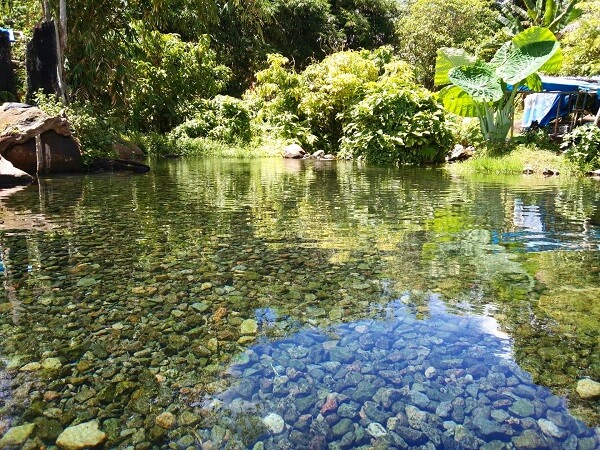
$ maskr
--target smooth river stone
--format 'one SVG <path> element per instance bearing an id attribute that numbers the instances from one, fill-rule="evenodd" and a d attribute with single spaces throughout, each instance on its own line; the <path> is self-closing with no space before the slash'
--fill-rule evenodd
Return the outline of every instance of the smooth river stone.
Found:
<path id="1" fill-rule="evenodd" d="M 587 379 L 582 379 L 578 381 L 576 389 L 577 392 L 582 399 L 594 399 L 600 397 L 600 383 L 590 379 L 586 378 Z"/>
<path id="2" fill-rule="evenodd" d="M 56 442 L 56 445 L 63 450 L 81 450 L 100 445 L 106 441 L 107 435 L 102 431 L 98 429 L 99 425 L 97 421 L 92 421 L 69 427 L 60 434 Z"/>
<path id="3" fill-rule="evenodd" d="M 275 413 L 271 413 L 264 418 L 263 417 L 263 421 L 268 430 L 275 434 L 282 433 L 285 427 L 285 423 L 282 417 Z"/>

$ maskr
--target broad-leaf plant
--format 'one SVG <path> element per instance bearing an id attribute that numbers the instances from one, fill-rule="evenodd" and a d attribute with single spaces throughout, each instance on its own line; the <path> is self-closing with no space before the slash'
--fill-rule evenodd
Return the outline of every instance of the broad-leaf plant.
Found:
<path id="1" fill-rule="evenodd" d="M 562 63 L 562 53 L 556 37 L 549 29 L 541 27 L 531 27 L 520 33 L 501 46 L 489 62 L 482 61 L 460 49 L 442 48 L 437 51 L 435 85 L 440 86 L 448 85 L 440 91 L 439 96 L 445 108 L 452 113 L 465 117 L 478 117 L 482 133 L 487 142 L 494 144 L 503 144 L 510 130 L 514 114 L 514 102 L 517 92 L 524 87 L 535 92 L 541 90 L 542 84 L 537 71 L 556 72 Z"/>

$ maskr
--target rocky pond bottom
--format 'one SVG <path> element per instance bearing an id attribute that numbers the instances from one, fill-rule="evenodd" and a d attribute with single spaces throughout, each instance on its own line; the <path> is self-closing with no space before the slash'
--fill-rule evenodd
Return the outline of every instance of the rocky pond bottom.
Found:
<path id="1" fill-rule="evenodd" d="M 600 447 L 598 429 L 587 427 L 568 413 L 564 399 L 533 383 L 530 376 L 513 361 L 510 338 L 499 331 L 495 320 L 488 317 L 455 315 L 447 312 L 443 302 L 434 294 L 429 299 L 430 318 L 419 319 L 415 309 L 400 299 L 381 307 L 379 318 L 359 321 L 323 329 L 305 329 L 285 339 L 258 343 L 239 355 L 228 371 L 228 388 L 196 405 L 201 407 L 206 420 L 203 427 L 171 444 L 171 449 L 199 444 L 203 448 L 308 449 L 385 448 L 454 449 L 596 449 Z"/>

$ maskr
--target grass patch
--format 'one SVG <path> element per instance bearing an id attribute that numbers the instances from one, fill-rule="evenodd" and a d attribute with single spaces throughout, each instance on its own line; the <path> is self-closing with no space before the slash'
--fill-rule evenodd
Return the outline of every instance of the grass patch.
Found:
<path id="1" fill-rule="evenodd" d="M 540 149 L 532 145 L 521 144 L 509 153 L 497 156 L 492 156 L 482 153 L 466 161 L 446 165 L 446 170 L 455 175 L 470 174 L 488 174 L 509 175 L 522 174 L 525 167 L 530 167 L 535 174 L 542 174 L 545 169 L 552 169 L 564 175 L 577 175 L 576 169 L 562 156 L 552 151 Z"/>
<path id="2" fill-rule="evenodd" d="M 140 143 L 146 153 L 152 156 L 163 156 L 173 154 L 184 156 L 215 156 L 227 158 L 252 158 L 279 157 L 286 142 L 278 140 L 272 140 L 268 142 L 256 139 L 249 143 L 231 144 L 208 138 L 190 138 L 184 137 L 175 141 L 168 139 L 165 135 L 151 134 L 152 135 L 137 136 L 135 140 Z"/>

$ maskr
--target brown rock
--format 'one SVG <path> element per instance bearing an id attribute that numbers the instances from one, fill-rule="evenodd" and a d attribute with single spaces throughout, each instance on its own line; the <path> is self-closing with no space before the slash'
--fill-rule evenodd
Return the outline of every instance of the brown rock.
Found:
<path id="1" fill-rule="evenodd" d="M 175 416 L 172 413 L 168 412 L 164 412 L 162 413 L 156 417 L 155 421 L 156 425 L 162 428 L 166 429 L 170 429 L 174 427 L 176 420 Z"/>
<path id="2" fill-rule="evenodd" d="M 472 157 L 475 152 L 475 148 L 471 146 L 465 147 L 460 144 L 456 144 L 450 153 L 446 158 L 447 163 L 448 162 L 463 161 L 468 159 Z"/>
<path id="3" fill-rule="evenodd" d="M 19 103 L 4 103 L 0 108 L 0 154 L 13 163 L 15 167 L 30 173 L 37 173 L 37 163 L 35 137 L 40 136 L 44 155 L 44 168 L 46 173 L 82 171 L 82 160 L 79 142 L 71 134 L 67 118 L 60 116 L 52 117 L 36 107 Z"/>
<path id="4" fill-rule="evenodd" d="M 117 142 L 113 144 L 113 149 L 116 153 L 118 159 L 125 160 L 134 160 L 143 158 L 144 155 L 142 151 L 139 146 L 134 143 L 125 141 L 123 142 Z"/>
<path id="5" fill-rule="evenodd" d="M 58 437 L 56 444 L 59 448 L 66 450 L 81 450 L 96 447 L 104 443 L 108 436 L 98 428 L 99 425 L 97 421 L 91 421 L 89 422 L 80 424 L 75 426 L 69 427 L 62 432 Z"/>

